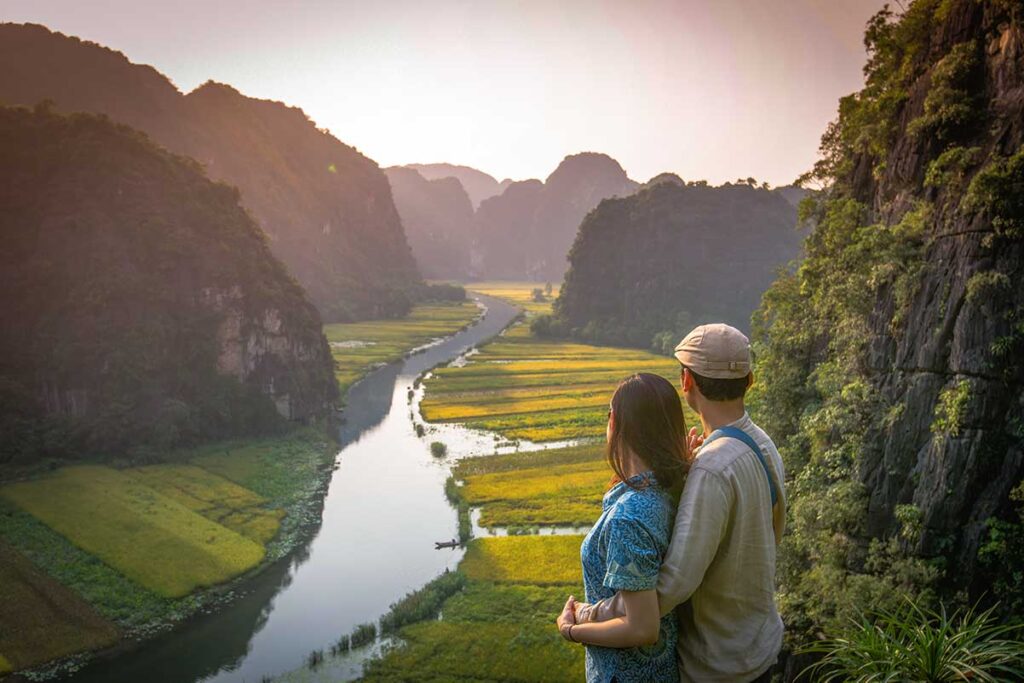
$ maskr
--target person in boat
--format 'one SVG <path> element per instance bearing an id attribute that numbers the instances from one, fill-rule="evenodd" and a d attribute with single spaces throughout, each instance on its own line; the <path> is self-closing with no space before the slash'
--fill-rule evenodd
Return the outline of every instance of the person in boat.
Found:
<path id="1" fill-rule="evenodd" d="M 660 612 L 656 587 L 660 567 L 668 552 L 672 522 L 689 463 L 686 428 L 679 396 L 671 382 L 657 375 L 642 373 L 630 376 L 619 385 L 611 399 L 607 427 L 607 459 L 614 473 L 610 489 L 604 494 L 602 514 L 580 546 L 586 601 L 593 602 L 621 595 L 622 614 L 600 622 L 579 623 L 575 618 L 575 598 L 571 595 L 556 623 L 564 638 L 585 645 L 587 683 L 672 682 L 680 680 L 676 655 L 677 623 L 673 614 Z"/>
<path id="2" fill-rule="evenodd" d="M 681 680 L 767 683 L 782 644 L 783 626 L 774 601 L 776 549 L 784 530 L 786 507 L 783 461 L 770 437 L 749 418 L 743 400 L 753 381 L 749 340 L 738 330 L 722 323 L 695 328 L 674 350 L 680 363 L 682 392 L 688 405 L 701 416 L 702 432 L 691 430 L 687 443 L 694 456 L 682 492 L 669 547 L 657 578 L 656 589 L 659 615 L 668 615 L 675 611 L 679 619 L 678 658 Z M 636 600 L 625 588 L 593 605 L 569 603 L 559 622 L 575 624 L 565 632 L 579 639 L 584 629 L 629 618 Z"/>

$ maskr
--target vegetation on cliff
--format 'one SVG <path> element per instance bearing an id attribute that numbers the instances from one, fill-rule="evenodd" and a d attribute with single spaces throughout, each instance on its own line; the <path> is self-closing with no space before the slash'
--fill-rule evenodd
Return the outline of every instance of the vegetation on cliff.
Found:
<path id="1" fill-rule="evenodd" d="M 0 337 L 0 461 L 126 454 L 143 459 L 156 451 L 210 439 L 280 430 L 283 418 L 306 419 L 322 415 L 337 393 L 328 349 L 317 311 L 267 247 L 265 236 L 240 205 L 237 189 L 209 181 L 195 162 L 166 152 L 135 131 L 90 114 L 60 116 L 44 109 L 0 108 L 0 230 L 6 247 L 0 255 L 0 310 L 7 322 Z"/>
<path id="2" fill-rule="evenodd" d="M 802 218 L 815 222 L 801 267 L 779 278 L 765 296 L 755 320 L 755 411 L 763 427 L 776 438 L 788 466 L 792 521 L 780 557 L 779 596 L 791 633 L 800 638 L 821 627 L 841 633 L 848 617 L 869 607 L 896 610 L 906 594 L 925 607 L 933 600 L 983 596 L 1012 609 L 1020 604 L 1019 552 L 1005 542 L 1019 532 L 1011 492 L 1024 475 L 1020 454 L 1024 434 L 1022 301 L 1024 297 L 1021 190 L 1024 185 L 1024 103 L 1017 94 L 1024 83 L 1024 29 L 1021 3 L 966 0 L 917 0 L 900 16 L 885 8 L 868 23 L 865 40 L 869 53 L 863 90 L 840 100 L 839 115 L 822 138 L 822 157 L 806 180 L 821 184 L 823 192 L 801 205 Z"/>

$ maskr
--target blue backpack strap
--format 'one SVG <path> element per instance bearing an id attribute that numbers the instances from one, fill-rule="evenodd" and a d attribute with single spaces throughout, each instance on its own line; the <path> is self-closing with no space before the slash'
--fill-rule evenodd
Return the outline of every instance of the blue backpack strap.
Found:
<path id="1" fill-rule="evenodd" d="M 705 445 L 720 437 L 728 437 L 736 439 L 745 444 L 756 456 L 763 468 L 767 478 L 770 491 L 772 505 L 774 506 L 777 501 L 777 491 L 771 473 L 764 455 L 754 440 L 744 431 L 736 427 L 731 426 L 727 426 L 715 430 L 704 442 Z"/>

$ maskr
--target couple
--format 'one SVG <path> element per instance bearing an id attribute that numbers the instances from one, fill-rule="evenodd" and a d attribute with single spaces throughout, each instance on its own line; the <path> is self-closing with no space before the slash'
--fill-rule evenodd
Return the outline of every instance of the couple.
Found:
<path id="1" fill-rule="evenodd" d="M 602 514 L 580 547 L 587 604 L 570 597 L 556 623 L 563 638 L 586 645 L 587 683 L 679 681 L 752 682 L 770 681 L 770 670 L 781 648 L 783 625 L 774 605 L 775 549 L 783 531 L 785 514 L 784 467 L 772 440 L 751 421 L 744 408 L 744 396 L 753 380 L 749 342 L 741 332 L 722 323 L 697 327 L 674 349 L 681 366 L 682 393 L 689 406 L 700 415 L 703 430 L 686 431 L 680 398 L 673 385 L 660 376 L 643 373 L 625 379 L 612 396 L 607 428 L 608 460 L 615 473 L 612 487 L 604 496 Z"/>

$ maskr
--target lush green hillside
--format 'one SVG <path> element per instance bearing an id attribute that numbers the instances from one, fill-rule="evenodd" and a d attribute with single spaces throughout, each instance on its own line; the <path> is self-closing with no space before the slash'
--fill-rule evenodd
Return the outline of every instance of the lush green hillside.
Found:
<path id="1" fill-rule="evenodd" d="M 537 330 L 605 343 L 622 343 L 644 347 L 652 345 L 659 351 L 670 350 L 693 326 L 706 322 L 725 321 L 748 331 L 750 317 L 780 268 L 799 255 L 801 235 L 796 229 L 796 209 L 776 192 L 744 184 L 711 187 L 704 183 L 684 183 L 674 176 L 662 175 L 630 197 L 606 200 L 584 219 L 569 257 L 570 267 L 554 309 L 554 319 L 540 323 Z"/>
<path id="2" fill-rule="evenodd" d="M 316 309 L 270 251 L 262 232 L 240 205 L 237 189 L 209 181 L 196 162 L 169 154 L 135 131 L 93 115 L 62 116 L 40 109 L 1 108 L 0 113 L 0 229 L 5 247 L 0 253 L 0 309 L 6 322 L 0 335 L 0 462 L 49 455 L 144 453 L 212 438 L 274 430 L 281 418 L 306 419 L 323 414 L 337 393 L 330 354 Z"/>
<path id="3" fill-rule="evenodd" d="M 638 187 L 615 160 L 604 154 L 586 152 L 566 157 L 543 183 L 534 180 L 512 183 L 503 193 L 482 202 L 476 213 L 476 245 L 479 263 L 475 264 L 477 274 L 490 279 L 560 281 L 567 267 L 565 259 L 583 217 L 603 199 L 615 196 L 626 196 Z"/>
<path id="4" fill-rule="evenodd" d="M 869 52 L 864 89 L 841 100 L 838 119 L 822 137 L 822 160 L 810 175 L 827 189 L 803 211 L 818 224 L 806 243 L 807 257 L 798 271 L 781 277 L 766 294 L 755 328 L 757 415 L 781 447 L 790 479 L 791 527 L 781 557 L 779 595 L 790 631 L 799 636 L 836 623 L 857 608 L 892 605 L 909 592 L 923 605 L 938 594 L 949 600 L 1001 600 L 1005 611 L 1019 617 L 1024 606 L 1024 583 L 1020 571 L 1024 535 L 1017 510 L 1024 473 L 1024 307 L 1024 115 L 1023 8 L 1018 1 L 916 0 L 899 18 L 885 10 L 869 22 L 866 39 Z"/>
<path id="5" fill-rule="evenodd" d="M 405 167 L 391 167 L 385 169 L 396 205 L 417 264 L 425 277 L 464 279 L 469 275 L 471 260 L 470 253 L 473 237 L 473 205 L 458 179 L 451 177 L 428 180 L 414 169 Z"/>
<path id="6" fill-rule="evenodd" d="M 417 294 L 420 280 L 384 175 L 375 163 L 317 126 L 299 109 L 275 102 L 247 98 L 229 86 L 209 82 L 186 96 L 153 67 L 131 64 L 123 54 L 34 25 L 0 24 L 0 102 L 32 106 L 44 99 L 53 99 L 58 110 L 102 113 L 142 131 L 170 150 L 198 159 L 211 177 L 239 187 L 243 204 L 270 239 L 269 246 L 304 287 L 327 323 L 399 315 L 407 312 Z"/>

